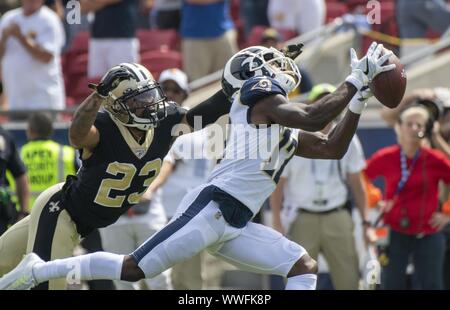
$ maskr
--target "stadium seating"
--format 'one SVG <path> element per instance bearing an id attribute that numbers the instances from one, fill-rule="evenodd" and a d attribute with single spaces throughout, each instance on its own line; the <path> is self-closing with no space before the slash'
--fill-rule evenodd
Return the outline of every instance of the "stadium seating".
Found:
<path id="1" fill-rule="evenodd" d="M 81 75 L 86 75 L 87 73 L 88 57 L 88 53 L 84 54 L 75 55 L 68 61 L 67 62 L 66 66 L 65 71 L 68 76 Z"/>
<path id="2" fill-rule="evenodd" d="M 249 35 L 244 47 L 246 47 L 256 45 L 260 45 L 263 32 L 269 27 L 263 26 L 257 26 L 253 27 Z M 297 36 L 297 32 L 293 30 L 287 29 L 277 29 L 281 37 L 281 41 L 285 41 Z"/>
<path id="3" fill-rule="evenodd" d="M 76 34 L 73 38 L 69 47 L 66 52 L 66 53 L 71 54 L 83 54 L 88 52 L 90 34 L 86 31 L 81 31 Z"/>
<path id="4" fill-rule="evenodd" d="M 395 3 L 391 1 L 384 1 L 380 3 L 380 12 L 381 24 L 372 24 L 372 30 L 389 35 L 393 37 L 398 37 L 399 35 L 398 31 L 398 27 L 396 19 L 395 8 Z M 365 52 L 369 46 L 373 39 L 366 36 L 363 39 L 362 46 L 362 50 Z M 384 46 L 392 50 L 398 55 L 398 47 L 390 44 L 382 40 L 378 40 L 379 42 L 384 44 Z M 366 8 L 366 14 L 371 10 Z"/>
<path id="5" fill-rule="evenodd" d="M 348 12 L 348 8 L 345 4 L 337 2 L 327 2 L 326 5 L 326 23 L 332 22 L 335 18 L 339 17 L 347 13 Z"/>
<path id="6" fill-rule="evenodd" d="M 137 37 L 140 43 L 140 53 L 147 52 L 145 51 L 159 50 L 163 45 L 170 49 L 175 50 L 179 50 L 179 37 L 176 30 L 171 29 L 167 30 L 149 29 L 151 30 L 145 29 L 141 29 L 137 31 Z"/>
<path id="7" fill-rule="evenodd" d="M 231 0 L 230 3 L 230 14 L 233 21 L 239 20 L 240 18 L 240 0 Z"/>
<path id="8" fill-rule="evenodd" d="M 180 68 L 181 70 L 182 64 L 182 56 L 180 52 L 166 49 L 160 49 L 162 50 L 149 51 L 141 54 L 141 64 L 150 70 L 156 79 L 158 78 L 160 73 L 164 70 L 170 68 Z"/>
<path id="9" fill-rule="evenodd" d="M 361 6 L 366 7 L 368 1 L 366 0 L 346 0 L 344 1 L 349 10 L 352 11 L 356 8 Z"/>
<path id="10" fill-rule="evenodd" d="M 181 54 L 176 50 L 179 46 L 179 38 L 176 30 L 156 30 L 140 29 L 137 33 L 141 48 L 140 47 L 141 62 L 151 70 L 157 78 L 162 70 L 172 67 L 181 68 L 182 60 Z M 62 56 L 62 66 L 66 91 L 68 97 L 67 104 L 70 105 L 77 104 L 91 92 L 87 87 L 88 80 L 87 76 L 88 56 L 89 36 L 89 32 L 80 32 L 74 38 L 70 46 Z"/>
<path id="11" fill-rule="evenodd" d="M 81 79 L 87 76 L 88 55 L 86 52 L 85 54 L 73 55 L 68 59 L 66 58 L 66 63 L 63 69 L 63 73 L 66 91 L 67 96 L 73 97 L 76 101 L 79 97 L 78 85 Z M 67 54 L 66 57 L 69 57 Z"/>
<path id="12" fill-rule="evenodd" d="M 92 78 L 88 78 L 85 76 L 81 76 L 72 83 L 72 88 L 69 95 L 74 100 L 71 104 L 78 104 L 82 102 L 92 91 L 88 86 L 89 83 L 97 83 L 99 82 L 101 77 Z"/>

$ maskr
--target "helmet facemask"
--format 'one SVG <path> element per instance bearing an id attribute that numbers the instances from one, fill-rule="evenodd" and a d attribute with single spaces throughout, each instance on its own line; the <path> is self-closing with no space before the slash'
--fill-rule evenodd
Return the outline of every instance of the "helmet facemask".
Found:
<path id="1" fill-rule="evenodd" d="M 255 62 L 253 60 L 250 65 L 250 71 L 266 70 L 271 73 L 271 77 L 278 81 L 285 90 L 287 94 L 288 93 L 297 87 L 298 87 L 301 81 L 301 75 L 297 66 L 292 59 L 284 56 L 283 53 L 272 47 L 271 48 L 267 48 L 253 55 L 262 61 Z M 260 65 L 254 66 L 255 63 L 261 63 Z"/>
<path id="2" fill-rule="evenodd" d="M 267 76 L 278 81 L 285 91 L 288 93 L 300 85 L 301 75 L 297 66 L 292 59 L 288 58 L 281 52 L 274 48 L 268 48 L 261 46 L 252 46 L 241 51 L 236 54 L 229 60 L 225 66 L 222 78 L 222 87 L 226 95 L 231 99 L 247 80 L 255 76 Z"/>
<path id="3" fill-rule="evenodd" d="M 117 98 L 112 97 L 113 103 L 106 108 L 124 125 L 130 127 L 134 127 L 144 131 L 157 127 L 159 124 L 167 115 L 166 106 L 167 99 L 159 84 L 155 82 L 144 81 L 139 83 L 137 89 L 127 89 L 121 97 Z"/>

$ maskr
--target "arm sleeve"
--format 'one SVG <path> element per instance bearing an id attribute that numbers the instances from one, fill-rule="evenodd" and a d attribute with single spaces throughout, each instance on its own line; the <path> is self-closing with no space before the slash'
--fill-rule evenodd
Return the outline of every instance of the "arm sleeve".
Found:
<path id="1" fill-rule="evenodd" d="M 186 114 L 186 118 L 187 122 L 191 127 L 196 128 L 194 125 L 194 116 L 201 116 L 201 128 L 203 128 L 210 124 L 214 123 L 220 116 L 224 115 L 229 113 L 231 107 L 231 103 L 221 89 L 211 97 L 202 102 L 189 110 Z"/>

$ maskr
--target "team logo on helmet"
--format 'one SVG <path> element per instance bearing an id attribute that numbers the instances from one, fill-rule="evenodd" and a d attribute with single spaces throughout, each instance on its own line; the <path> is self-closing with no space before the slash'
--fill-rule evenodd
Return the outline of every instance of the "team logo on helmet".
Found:
<path id="1" fill-rule="evenodd" d="M 281 86 L 286 88 L 287 94 L 290 90 L 288 89 L 297 87 L 301 79 L 301 74 L 292 59 L 286 57 L 279 51 L 274 48 L 268 48 L 261 46 L 254 46 L 245 49 L 234 55 L 226 64 L 223 72 L 222 81 L 222 88 L 226 95 L 230 98 L 238 91 L 247 80 L 255 76 L 266 76 L 279 81 Z"/>
<path id="2" fill-rule="evenodd" d="M 148 130 L 157 126 L 167 115 L 166 109 L 167 99 L 159 84 L 154 80 L 152 74 L 142 65 L 130 63 L 123 63 L 118 65 L 129 72 L 129 78 L 120 81 L 113 90 L 109 94 L 105 108 L 111 115 L 125 126 L 134 127 L 143 130 Z M 118 67 L 110 69 L 113 70 Z"/>

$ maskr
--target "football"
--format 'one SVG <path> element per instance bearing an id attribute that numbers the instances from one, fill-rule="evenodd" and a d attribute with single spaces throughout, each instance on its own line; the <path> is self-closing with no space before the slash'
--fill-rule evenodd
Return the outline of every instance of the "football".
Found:
<path id="1" fill-rule="evenodd" d="M 385 106 L 390 108 L 394 108 L 398 106 L 402 99 L 404 95 L 406 89 L 407 81 L 406 73 L 404 67 L 401 63 L 397 56 L 393 55 L 382 65 L 391 64 L 396 64 L 396 68 L 392 70 L 378 74 L 369 84 L 371 90 L 375 97 Z"/>

